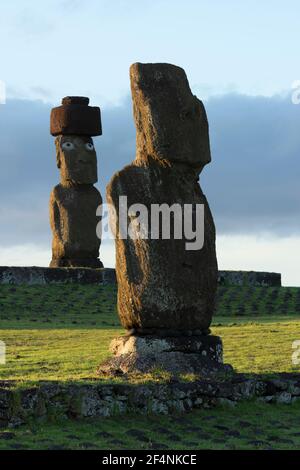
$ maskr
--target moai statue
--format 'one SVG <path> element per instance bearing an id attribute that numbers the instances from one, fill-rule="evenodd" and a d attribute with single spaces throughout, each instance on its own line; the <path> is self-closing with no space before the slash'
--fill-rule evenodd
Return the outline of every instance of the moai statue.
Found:
<path id="1" fill-rule="evenodd" d="M 92 136 L 102 135 L 100 108 L 88 106 L 90 99 L 83 97 L 67 97 L 62 99 L 62 106 L 53 108 L 51 114 L 51 133 L 55 138 L 57 167 L 60 169 L 61 181 L 53 190 L 50 197 L 50 223 L 53 235 L 52 250 L 52 260 L 49 267 L 82 267 L 99 268 L 103 267 L 99 257 L 100 240 L 96 234 L 96 226 L 100 219 L 96 214 L 96 210 L 102 203 L 102 199 L 98 190 L 93 186 L 97 181 L 97 158 Z"/>
<path id="2" fill-rule="evenodd" d="M 116 229 L 116 272 L 118 284 L 118 310 L 122 325 L 128 330 L 128 334 L 113 341 L 111 348 L 116 357 L 99 366 L 99 373 L 146 371 L 158 365 L 172 372 L 193 372 L 214 371 L 225 367 L 222 363 L 222 343 L 219 337 L 210 335 L 209 328 L 214 310 L 217 284 L 217 262 L 215 248 L 215 227 L 209 206 L 198 182 L 199 176 L 204 166 L 211 161 L 207 115 L 202 102 L 192 94 L 184 69 L 168 64 L 146 64 L 136 63 L 131 66 L 130 73 L 134 117 L 136 126 L 136 160 L 114 175 L 107 188 L 107 200 L 114 209 Z M 145 206 L 150 215 L 154 205 L 180 206 L 183 214 L 185 205 L 191 208 L 191 220 L 195 219 L 196 208 L 202 207 L 204 214 L 204 243 L 187 247 L 190 240 L 184 235 L 179 239 L 174 230 L 169 238 L 153 237 L 153 218 L 145 227 L 141 227 L 140 210 L 136 204 Z M 133 234 L 135 230 L 140 232 L 136 237 L 125 237 L 121 227 L 121 207 L 127 197 L 127 224 Z M 148 237 L 138 236 L 142 233 L 148 233 Z"/>

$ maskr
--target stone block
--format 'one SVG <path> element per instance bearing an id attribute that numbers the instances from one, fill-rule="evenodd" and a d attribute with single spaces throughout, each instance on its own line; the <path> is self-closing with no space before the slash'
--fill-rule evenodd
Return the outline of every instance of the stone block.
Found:
<path id="1" fill-rule="evenodd" d="M 51 112 L 50 123 L 50 131 L 53 136 L 62 135 L 76 135 L 97 136 L 102 134 L 101 119 L 100 108 L 88 106 L 89 99 L 84 97 L 65 97 L 62 101 L 62 105 L 58 107 L 53 108 Z"/>
<path id="2" fill-rule="evenodd" d="M 222 363 L 222 343 L 220 338 L 215 336 L 187 337 L 160 337 L 146 336 L 142 337 L 138 336 L 125 336 L 113 340 L 110 349 L 114 353 L 114 357 L 101 364 L 98 369 L 98 374 L 110 374 L 115 375 L 125 373 L 132 373 L 136 372 L 145 373 L 160 369 L 174 375 L 186 373 L 198 374 L 205 377 L 221 373 L 224 374 L 232 371 L 232 367 Z"/>

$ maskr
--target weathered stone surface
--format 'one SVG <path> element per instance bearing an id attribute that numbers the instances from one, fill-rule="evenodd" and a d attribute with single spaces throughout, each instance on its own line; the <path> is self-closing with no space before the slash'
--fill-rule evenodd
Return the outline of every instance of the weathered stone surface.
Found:
<path id="1" fill-rule="evenodd" d="M 30 387 L 21 389 L 15 388 L 15 384 L 8 381 L 0 382 L 0 426 L 6 426 L 14 427 L 35 418 L 50 419 L 48 420 L 67 418 L 71 419 L 103 417 L 129 413 L 146 414 L 152 413 L 159 414 L 183 413 L 198 408 L 208 408 L 220 405 L 234 407 L 238 402 L 248 400 L 258 400 L 271 407 L 273 403 L 282 403 L 289 405 L 299 400 L 299 396 L 281 390 L 282 386 L 275 388 L 272 394 L 268 393 L 268 380 L 263 376 L 253 376 L 249 377 L 242 374 L 229 374 L 226 378 L 218 379 L 210 378 L 188 382 L 171 381 L 165 383 L 141 384 L 123 384 L 114 383 L 109 385 L 102 383 L 89 384 L 85 382 L 74 384 L 64 384 L 57 382 L 44 382 L 39 384 L 34 388 Z M 286 389 L 291 389 L 293 384 L 299 381 L 299 374 L 278 374 L 280 380 L 286 382 Z"/>
<path id="2" fill-rule="evenodd" d="M 49 267 L 84 267 L 99 268 L 103 267 L 99 257 L 100 240 L 97 236 L 96 228 L 101 216 L 96 216 L 96 210 L 102 203 L 102 198 L 99 192 L 93 185 L 97 180 L 97 159 L 92 138 L 88 136 L 76 135 L 59 135 L 55 140 L 57 165 L 60 170 L 61 178 L 61 183 L 54 188 L 50 197 L 50 223 L 53 235 L 52 248 L 52 260 Z M 82 107 L 88 106 L 77 104 Z"/>
<path id="3" fill-rule="evenodd" d="M 223 364 L 223 356 L 222 343 L 220 337 L 209 336 L 177 337 L 128 336 L 124 336 L 113 340 L 110 349 L 115 356 L 99 366 L 98 373 L 103 374 L 120 374 L 138 372 L 143 373 L 158 368 L 173 374 L 188 373 L 199 374 L 203 376 L 212 376 L 220 373 L 224 374 L 232 371 L 231 366 Z"/>
<path id="4" fill-rule="evenodd" d="M 57 107 L 52 109 L 50 120 L 50 132 L 53 136 L 62 135 L 77 135 L 96 136 L 102 134 L 100 107 L 92 107 L 88 106 L 89 102 L 89 98 L 83 97 L 65 97 L 62 101 L 62 106 Z"/>
<path id="5" fill-rule="evenodd" d="M 170 64 L 134 64 L 130 70 L 134 114 L 137 133 L 137 151 L 135 161 L 113 176 L 107 188 L 107 199 L 116 209 L 117 225 L 119 221 L 119 196 L 127 196 L 128 206 L 137 203 L 145 205 L 150 213 L 152 203 L 161 204 L 166 203 L 170 206 L 177 202 L 183 209 L 184 204 L 203 204 L 205 208 L 205 232 L 203 249 L 186 251 L 186 238 L 176 240 L 173 233 L 169 239 L 122 239 L 116 233 L 116 271 L 118 283 L 118 311 L 123 326 L 127 329 L 142 329 L 144 335 L 149 328 L 151 333 L 165 329 L 170 334 L 171 330 L 208 330 L 214 310 L 215 294 L 217 283 L 217 264 L 215 250 L 215 227 L 207 201 L 197 181 L 202 168 L 210 161 L 210 154 L 207 119 L 204 106 L 191 92 L 184 70 Z M 129 215 L 128 222 L 135 216 Z"/>
<path id="6" fill-rule="evenodd" d="M 115 271 L 116 270 L 108 268 L 97 269 L 85 268 L 58 268 L 36 267 L 12 267 L 0 266 L 0 284 L 23 285 L 38 285 L 62 283 L 66 284 L 70 283 L 79 284 L 116 284 Z"/>
<path id="7" fill-rule="evenodd" d="M 203 103 L 191 92 L 185 72 L 182 68 L 168 64 L 146 64 L 136 63 L 131 66 L 130 74 L 134 116 L 137 130 L 137 160 L 145 163 L 147 156 L 161 162 L 181 163 L 196 168 L 199 173 L 205 164 L 209 163 L 211 159 L 208 132 L 208 123 Z"/>
<path id="8" fill-rule="evenodd" d="M 113 354 L 118 355 L 135 353 L 139 355 L 158 355 L 162 353 L 169 352 L 196 353 L 204 356 L 221 363 L 223 362 L 222 353 L 222 342 L 220 338 L 216 336 L 208 335 L 210 336 L 186 337 L 163 337 L 161 338 L 149 336 L 123 336 L 115 339 L 111 342 L 110 349 Z"/>
<path id="9" fill-rule="evenodd" d="M 281 274 L 279 273 L 262 272 L 250 271 L 225 271 L 223 270 L 218 272 L 218 285 L 229 285 L 250 286 L 257 287 L 255 286 L 270 287 L 281 287 Z"/>
<path id="10" fill-rule="evenodd" d="M 277 396 L 276 401 L 277 403 L 282 404 L 290 404 L 292 401 L 292 395 L 290 393 L 286 392 L 282 392 Z"/>
<path id="11" fill-rule="evenodd" d="M 103 266 L 99 259 L 99 255 L 100 241 L 96 234 L 96 227 L 100 217 L 96 217 L 96 209 L 102 202 L 101 196 L 97 189 L 91 185 L 85 186 L 79 185 L 72 187 L 66 187 L 63 185 L 57 185 L 52 192 L 50 198 L 50 222 L 53 234 L 52 249 L 52 260 L 49 267 L 87 267 L 100 268 Z"/>
<path id="12" fill-rule="evenodd" d="M 12 392 L 4 387 L 2 388 L 0 384 L 0 427 L 5 426 L 6 426 L 11 419 L 12 417 Z"/>

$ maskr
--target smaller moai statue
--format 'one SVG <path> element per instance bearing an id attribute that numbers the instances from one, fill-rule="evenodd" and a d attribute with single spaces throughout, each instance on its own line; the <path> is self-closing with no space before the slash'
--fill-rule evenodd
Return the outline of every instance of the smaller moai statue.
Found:
<path id="1" fill-rule="evenodd" d="M 103 264 L 99 259 L 100 240 L 97 236 L 96 228 L 101 216 L 96 215 L 97 208 L 102 204 L 102 198 L 100 193 L 94 186 L 98 179 L 97 174 L 97 158 L 92 137 L 102 135 L 100 107 L 89 107 L 89 98 L 83 97 L 65 97 L 62 101 L 62 105 L 51 110 L 50 131 L 55 138 L 57 166 L 60 170 L 61 182 L 52 191 L 50 198 L 50 224 L 53 235 L 52 248 L 52 259 L 49 267 L 79 267 L 102 268 Z"/>

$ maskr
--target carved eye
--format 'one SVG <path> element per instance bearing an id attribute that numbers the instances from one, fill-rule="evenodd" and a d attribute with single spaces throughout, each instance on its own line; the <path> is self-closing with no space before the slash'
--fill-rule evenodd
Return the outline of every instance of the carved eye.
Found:
<path id="1" fill-rule="evenodd" d="M 62 145 L 62 149 L 66 150 L 70 151 L 68 150 L 73 150 L 75 148 L 73 143 L 71 142 L 64 142 Z"/>
<path id="2" fill-rule="evenodd" d="M 86 149 L 90 151 L 94 150 L 94 145 L 91 143 L 89 142 L 85 144 Z"/>

